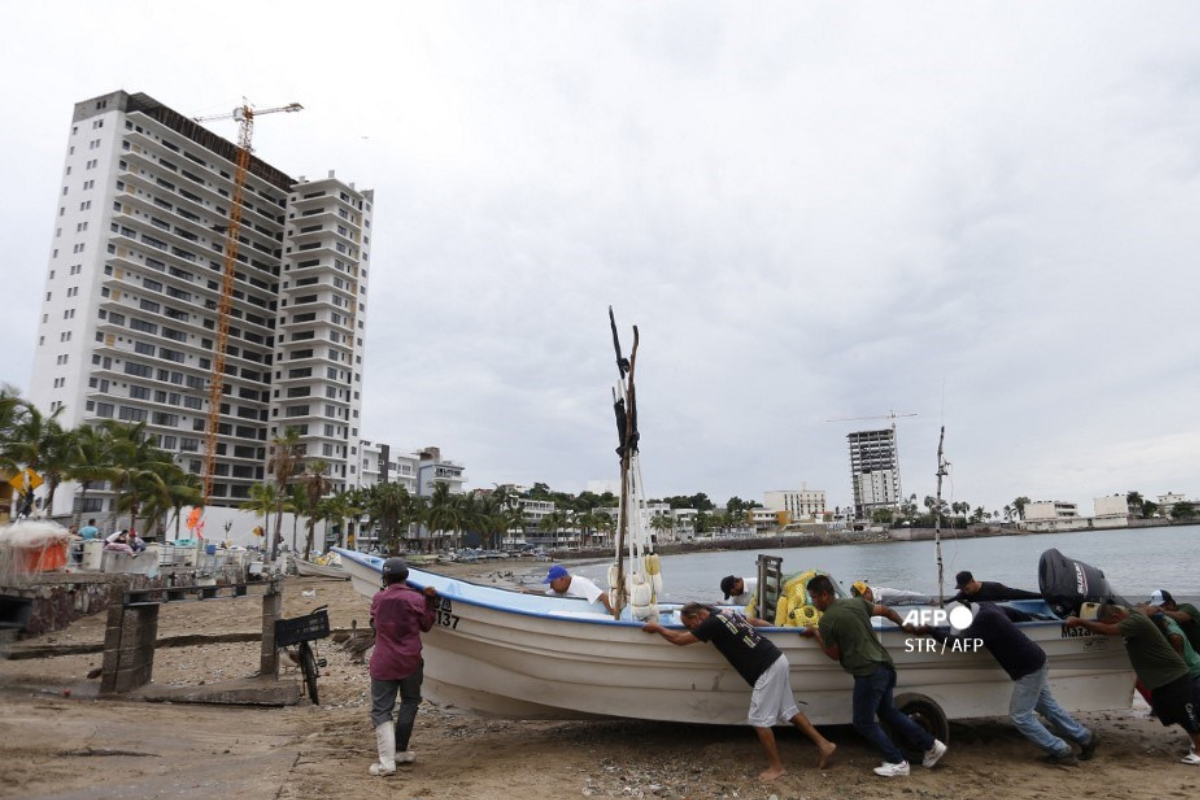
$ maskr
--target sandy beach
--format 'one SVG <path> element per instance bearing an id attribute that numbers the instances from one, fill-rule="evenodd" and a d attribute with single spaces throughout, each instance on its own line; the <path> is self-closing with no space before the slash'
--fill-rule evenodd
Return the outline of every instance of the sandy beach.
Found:
<path id="1" fill-rule="evenodd" d="M 1075 769 L 1038 764 L 1035 750 L 1002 719 L 952 725 L 949 753 L 934 771 L 915 767 L 911 778 L 879 779 L 869 771 L 880 760 L 847 725 L 823 729 L 840 747 L 831 767 L 817 772 L 815 749 L 795 731 L 779 730 L 780 750 L 789 773 L 771 785 L 756 781 L 764 760 L 752 732 L 746 727 L 719 727 L 625 721 L 523 722 L 478 719 L 424 703 L 412 745 L 418 760 L 389 778 L 371 778 L 366 769 L 374 760 L 374 741 L 367 714 L 368 670 L 330 640 L 323 640 L 319 653 L 329 661 L 320 678 L 321 704 L 268 709 L 97 699 L 98 681 L 85 676 L 102 662 L 100 652 L 0 662 L 0 798 L 154 798 L 158 797 L 339 798 L 515 798 L 641 797 L 704 800 L 812 798 L 977 798 L 982 795 L 1021 800 L 1060 798 L 1194 797 L 1200 787 L 1200 769 L 1179 764 L 1187 743 L 1180 729 L 1163 729 L 1144 709 L 1080 716 L 1103 737 L 1096 759 Z M 195 685 L 252 676 L 258 665 L 258 645 L 254 641 L 159 649 L 153 683 Z M 161 611 L 159 635 L 253 633 L 260 623 L 257 599 L 168 604 Z M 285 583 L 284 616 L 295 616 L 327 603 L 334 629 L 367 624 L 368 603 L 345 582 L 292 578 Z M 21 645 L 83 645 L 103 641 L 103 613 Z M 513 580 L 504 568 L 457 568 L 490 583 Z M 298 680 L 297 670 L 285 666 L 283 680 Z"/>

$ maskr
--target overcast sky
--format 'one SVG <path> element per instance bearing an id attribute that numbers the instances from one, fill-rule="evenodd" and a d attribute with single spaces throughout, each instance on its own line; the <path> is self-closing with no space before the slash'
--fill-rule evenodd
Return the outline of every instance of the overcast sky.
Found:
<path id="1" fill-rule="evenodd" d="M 601 3 L 207 2 L 167 16 L 162 2 L 4 3 L 4 119 L 0 140 L 6 190 L 0 198 L 0 266 L 8 312 L 0 316 L 0 380 L 26 388 L 73 103 L 117 89 L 146 93 L 186 115 L 218 113 L 248 99 L 262 108 L 300 101 L 304 113 L 260 118 L 255 130 L 256 154 L 293 176 L 336 174 L 376 193 L 362 434 L 403 447 L 435 446 L 466 466 L 470 487 L 541 481 L 571 493 L 618 474 L 609 386 L 615 377 L 606 307 L 613 304 L 628 347 L 630 325 L 640 326 L 639 380 L 643 470 L 651 496 L 705 491 L 718 502 L 801 485 L 827 490 L 830 507 L 851 502 L 846 433 L 875 423 L 827 423 L 826 419 L 916 413 L 898 420 L 904 493 L 934 494 L 938 427 L 944 422 L 952 474 L 943 496 L 996 510 L 1017 496 L 1074 501 L 1089 515 L 1093 497 L 1132 490 L 1200 495 L 1200 269 L 1200 7 L 1193 3 Z M 236 141 L 232 121 L 210 127 Z"/>

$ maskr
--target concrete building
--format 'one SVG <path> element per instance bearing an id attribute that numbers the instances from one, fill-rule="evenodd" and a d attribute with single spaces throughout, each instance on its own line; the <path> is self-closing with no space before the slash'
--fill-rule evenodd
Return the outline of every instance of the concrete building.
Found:
<path id="1" fill-rule="evenodd" d="M 869 520 L 876 509 L 895 508 L 902 500 L 902 494 L 895 429 L 878 430 L 853 432 L 847 435 L 849 447 L 855 518 L 861 520 Z"/>
<path id="2" fill-rule="evenodd" d="M 1094 526 L 1099 527 L 1126 527 L 1131 513 L 1126 494 L 1117 494 L 1110 496 L 1094 498 Z"/>
<path id="3" fill-rule="evenodd" d="M 238 147 L 147 95 L 118 91 L 77 103 L 71 120 L 45 283 L 29 399 L 48 413 L 63 406 L 62 423 L 67 426 L 112 419 L 141 423 L 184 469 L 200 475 L 204 458 L 210 380 Z M 237 506 L 264 477 L 267 442 L 286 427 L 299 429 L 307 457 L 325 459 L 336 490 L 355 485 L 360 412 L 373 193 L 356 189 L 332 175 L 316 181 L 294 178 L 252 155 L 245 187 L 215 467 L 213 505 Z M 110 497 L 93 489 L 84 512 L 106 516 Z M 66 485 L 57 493 L 55 514 L 70 514 L 75 493 Z"/>
<path id="4" fill-rule="evenodd" d="M 1042 531 L 1077 529 L 1080 525 L 1081 519 L 1079 516 L 1077 504 L 1066 501 L 1038 501 L 1025 504 L 1021 526 L 1029 530 Z"/>
<path id="5" fill-rule="evenodd" d="M 789 516 L 789 522 L 808 522 L 821 520 L 826 512 L 826 494 L 824 490 L 808 490 L 805 483 L 799 490 L 778 490 L 764 492 L 764 508 L 777 512 L 786 512 Z"/>

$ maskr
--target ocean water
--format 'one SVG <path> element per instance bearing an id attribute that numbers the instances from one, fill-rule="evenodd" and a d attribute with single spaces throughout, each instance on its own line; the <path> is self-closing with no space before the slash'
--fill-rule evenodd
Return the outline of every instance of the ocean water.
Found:
<path id="1" fill-rule="evenodd" d="M 1132 602 L 1146 600 L 1154 589 L 1165 588 L 1180 600 L 1200 598 L 1200 525 L 996 537 L 959 540 L 948 534 L 942 542 L 946 595 L 954 594 L 954 574 L 961 570 L 970 570 L 978 580 L 994 580 L 1016 588 L 1038 590 L 1037 569 L 1041 553 L 1052 548 L 1102 570 L 1113 588 Z M 906 589 L 936 595 L 938 589 L 935 544 L 931 541 L 697 553 L 669 556 L 662 558 L 663 600 L 677 602 L 693 600 L 707 602 L 720 601 L 719 581 L 724 575 L 756 576 L 756 556 L 760 552 L 783 557 L 784 574 L 815 568 L 827 571 L 847 589 L 852 581 L 864 579 L 875 585 Z M 607 563 L 572 566 L 572 570 L 606 586 Z"/>

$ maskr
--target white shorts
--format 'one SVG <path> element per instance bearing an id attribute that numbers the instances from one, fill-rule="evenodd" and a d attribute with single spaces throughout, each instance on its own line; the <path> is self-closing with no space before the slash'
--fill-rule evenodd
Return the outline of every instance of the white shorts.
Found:
<path id="1" fill-rule="evenodd" d="M 790 724 L 792 720 L 799 712 L 790 684 L 790 667 L 785 655 L 781 654 L 779 658 L 760 676 L 753 688 L 748 718 L 749 724 L 754 727 L 771 727 L 781 724 Z"/>

